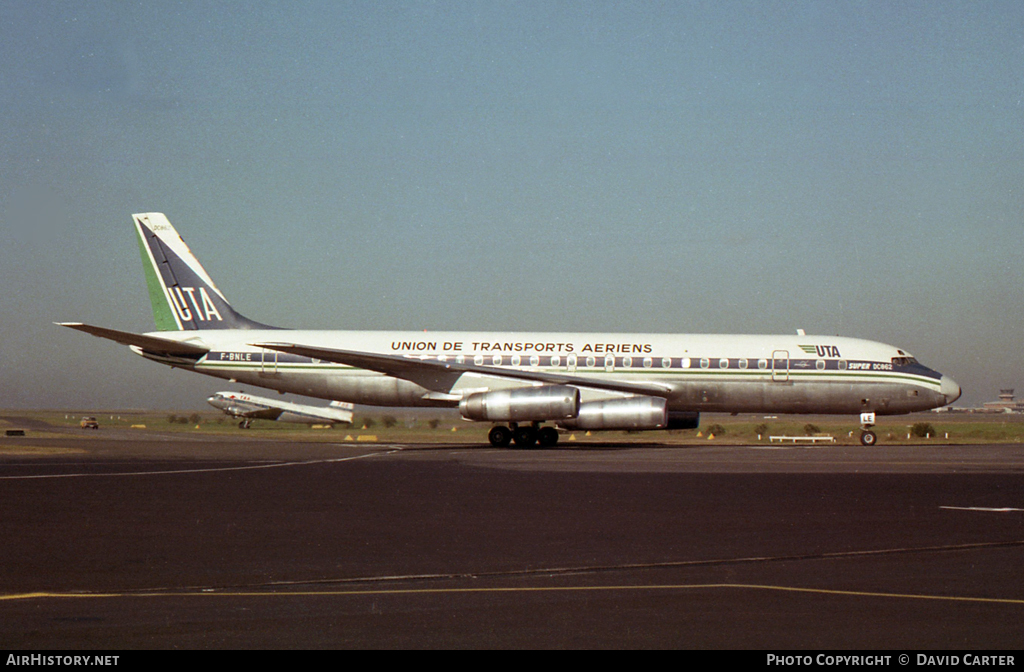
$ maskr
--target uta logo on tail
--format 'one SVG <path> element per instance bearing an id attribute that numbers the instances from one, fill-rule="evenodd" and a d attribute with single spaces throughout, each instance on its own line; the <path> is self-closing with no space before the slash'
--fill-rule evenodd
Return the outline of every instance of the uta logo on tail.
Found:
<path id="1" fill-rule="evenodd" d="M 193 287 L 174 287 L 170 293 L 175 310 L 182 321 L 189 322 L 193 320 L 193 315 L 184 296 L 187 295 L 196 316 L 200 321 L 209 321 L 215 318 L 219 321 L 224 321 L 204 287 L 199 287 L 198 292 L 202 305 L 198 305 L 195 294 L 197 290 Z"/>

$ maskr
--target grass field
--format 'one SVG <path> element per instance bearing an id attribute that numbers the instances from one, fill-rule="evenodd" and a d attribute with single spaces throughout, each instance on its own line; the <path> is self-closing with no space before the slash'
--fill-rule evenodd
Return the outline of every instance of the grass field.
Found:
<path id="1" fill-rule="evenodd" d="M 212 412 L 76 411 L 7 411 L 0 414 L 9 420 L 0 420 L 0 429 L 17 427 L 11 418 L 24 418 L 63 428 L 78 428 L 82 416 L 96 416 L 101 430 L 81 430 L 81 437 L 101 437 L 104 430 L 119 429 L 145 432 L 168 432 L 242 434 L 254 438 L 258 437 L 303 440 L 462 443 L 485 443 L 490 424 L 463 421 L 457 413 L 445 411 L 421 411 L 410 414 L 386 412 L 357 412 L 352 426 L 329 429 L 269 421 L 254 421 L 250 429 L 242 430 L 230 417 Z M 769 443 L 769 436 L 789 436 L 828 435 L 843 444 L 859 444 L 859 419 L 835 416 L 777 416 L 704 414 L 698 430 L 631 432 L 574 432 L 563 434 L 560 441 L 590 441 L 635 443 L 694 444 L 712 442 L 724 444 Z M 880 442 L 887 444 L 970 443 L 1018 443 L 1024 441 L 1024 416 L 957 413 L 925 413 L 906 416 L 881 417 L 874 429 Z M 30 435 L 41 436 L 47 432 L 42 429 L 28 431 Z"/>

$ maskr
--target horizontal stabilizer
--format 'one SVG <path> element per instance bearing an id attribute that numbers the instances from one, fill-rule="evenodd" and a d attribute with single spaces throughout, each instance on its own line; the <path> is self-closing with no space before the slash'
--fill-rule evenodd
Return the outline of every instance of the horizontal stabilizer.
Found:
<path id="1" fill-rule="evenodd" d="M 355 367 L 379 372 L 416 383 L 430 390 L 448 393 L 462 374 L 470 373 L 517 380 L 559 385 L 572 385 L 586 388 L 631 393 L 639 393 L 656 396 L 669 396 L 673 391 L 672 387 L 647 381 L 628 381 L 522 369 L 506 368 L 421 358 L 416 356 L 378 354 L 285 343 L 266 342 L 250 344 L 257 347 L 344 364 Z"/>
<path id="2" fill-rule="evenodd" d="M 186 356 L 200 356 L 208 353 L 210 348 L 196 344 L 143 335 L 80 323 L 57 323 L 56 324 L 80 331 L 125 345 L 138 347 L 147 352 L 159 354 Z"/>

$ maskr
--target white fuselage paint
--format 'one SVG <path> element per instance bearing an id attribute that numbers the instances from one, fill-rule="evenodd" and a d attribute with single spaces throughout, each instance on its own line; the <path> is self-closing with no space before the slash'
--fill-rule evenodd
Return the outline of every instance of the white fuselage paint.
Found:
<path id="1" fill-rule="evenodd" d="M 328 331 L 298 330 L 218 330 L 182 332 L 156 332 L 148 335 L 210 347 L 210 352 L 193 363 L 150 355 L 152 359 L 213 376 L 285 392 L 354 403 L 387 406 L 455 406 L 462 395 L 477 391 L 539 384 L 477 373 L 464 373 L 449 390 L 431 390 L 410 381 L 344 365 L 280 353 L 251 345 L 256 343 L 285 342 L 434 361 L 463 362 L 491 367 L 569 374 L 599 383 L 610 380 L 653 382 L 665 387 L 669 410 L 717 412 L 754 412 L 854 414 L 869 411 L 884 415 L 926 410 L 950 403 L 959 395 L 959 387 L 950 379 L 915 362 L 905 363 L 909 355 L 893 346 L 861 339 L 798 335 L 748 335 L 461 332 Z M 615 398 L 627 394 L 580 385 L 585 399 Z"/>

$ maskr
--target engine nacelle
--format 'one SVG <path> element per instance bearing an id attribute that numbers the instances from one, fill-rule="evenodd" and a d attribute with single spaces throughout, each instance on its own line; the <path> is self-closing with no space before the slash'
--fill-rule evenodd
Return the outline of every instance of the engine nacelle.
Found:
<path id="1" fill-rule="evenodd" d="M 472 394 L 460 401 L 459 408 L 463 417 L 470 420 L 524 422 L 559 420 L 575 418 L 580 409 L 580 393 L 577 388 L 566 386 L 544 386 L 540 387 L 506 389 Z"/>
<path id="2" fill-rule="evenodd" d="M 644 430 L 668 428 L 669 422 L 666 399 L 659 397 L 638 396 L 625 398 L 582 403 L 577 417 L 557 423 L 567 429 L 606 430 Z"/>

